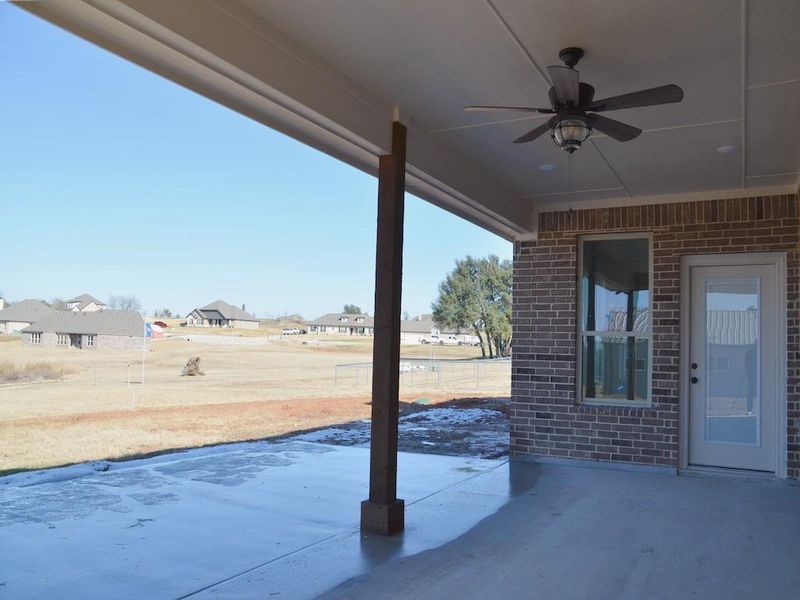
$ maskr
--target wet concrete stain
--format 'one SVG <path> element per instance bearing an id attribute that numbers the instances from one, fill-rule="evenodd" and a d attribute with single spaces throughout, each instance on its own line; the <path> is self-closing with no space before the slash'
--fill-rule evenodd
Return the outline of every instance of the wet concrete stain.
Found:
<path id="1" fill-rule="evenodd" d="M 0 499 L 0 527 L 21 523 L 49 523 L 67 519 L 86 518 L 98 510 L 111 510 L 117 512 L 127 512 L 132 509 L 123 505 L 119 494 L 110 493 L 98 487 L 86 485 L 77 480 L 44 484 L 25 488 L 18 494 L 5 493 Z"/>
<path id="2" fill-rule="evenodd" d="M 278 444 L 254 443 L 245 450 L 203 455 L 195 458 L 188 457 L 151 467 L 99 471 L 86 476 L 6 489 L 0 495 L 0 528 L 16 524 L 41 523 L 52 529 L 57 521 L 85 518 L 101 510 L 123 513 L 133 512 L 130 500 L 142 506 L 157 506 L 177 502 L 180 498 L 177 494 L 154 490 L 188 480 L 226 486 L 237 486 L 255 478 L 267 468 L 290 466 L 300 454 L 320 455 L 336 450 L 321 445 L 292 441 Z M 134 492 L 123 495 L 125 490 Z"/>
<path id="3" fill-rule="evenodd" d="M 144 527 L 145 523 L 152 522 L 154 522 L 154 519 L 150 518 L 137 518 L 135 523 L 127 527 L 129 528 Z"/>
<path id="4" fill-rule="evenodd" d="M 260 452 L 236 452 L 185 460 L 160 466 L 154 469 L 160 473 L 181 479 L 185 479 L 223 486 L 235 486 L 240 485 L 254 478 L 266 468 L 288 466 L 296 462 L 287 458 L 270 453 Z"/>
<path id="5" fill-rule="evenodd" d="M 90 485 L 100 485 L 118 488 L 126 488 L 135 486 L 147 489 L 156 489 L 168 483 L 165 478 L 155 475 L 148 469 L 126 469 L 118 471 L 107 471 L 76 480 L 79 483 Z"/>
<path id="6" fill-rule="evenodd" d="M 133 494 L 129 494 L 128 496 L 143 505 L 148 506 L 153 506 L 166 504 L 171 502 L 175 502 L 180 499 L 178 495 L 170 493 L 137 493 Z"/>

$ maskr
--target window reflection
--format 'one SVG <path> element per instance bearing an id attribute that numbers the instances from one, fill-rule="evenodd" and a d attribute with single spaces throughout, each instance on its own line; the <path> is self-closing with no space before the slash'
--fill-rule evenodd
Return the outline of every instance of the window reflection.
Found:
<path id="1" fill-rule="evenodd" d="M 734 280 L 707 280 L 706 285 L 706 357 L 705 421 L 704 440 L 731 443 L 758 444 L 760 403 L 759 398 L 759 280 L 755 278 L 742 278 Z"/>
<path id="2" fill-rule="evenodd" d="M 581 300 L 581 377 L 583 398 L 644 401 L 648 400 L 649 382 L 650 292 L 649 285 L 649 240 L 645 238 L 584 240 L 582 245 Z"/>
<path id="3" fill-rule="evenodd" d="M 585 398 L 647 401 L 649 340 L 632 337 L 604 337 L 584 336 L 583 345 L 583 393 Z"/>
<path id="4" fill-rule="evenodd" d="M 583 245 L 583 271 L 582 276 L 583 298 L 582 323 L 584 331 L 648 331 L 650 298 L 649 283 L 649 240 L 645 239 L 585 241 Z"/>

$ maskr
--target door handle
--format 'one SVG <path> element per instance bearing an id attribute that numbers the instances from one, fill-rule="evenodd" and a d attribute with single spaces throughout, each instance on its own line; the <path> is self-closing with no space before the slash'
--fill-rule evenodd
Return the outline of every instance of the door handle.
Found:
<path id="1" fill-rule="evenodd" d="M 690 380 L 692 384 L 694 384 L 698 383 L 698 378 L 693 376 Z"/>

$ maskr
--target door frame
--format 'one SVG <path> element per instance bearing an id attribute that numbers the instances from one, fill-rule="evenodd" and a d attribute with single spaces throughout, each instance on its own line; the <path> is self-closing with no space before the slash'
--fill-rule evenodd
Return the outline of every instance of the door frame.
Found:
<path id="1" fill-rule="evenodd" d="M 787 329 L 788 311 L 786 281 L 787 260 L 785 252 L 755 252 L 753 253 L 739 253 L 696 255 L 685 255 L 681 257 L 680 276 L 680 338 L 679 399 L 679 470 L 690 470 L 694 468 L 689 463 L 689 435 L 690 419 L 689 408 L 690 370 L 688 366 L 691 334 L 691 283 L 690 275 L 693 267 L 733 266 L 746 265 L 763 265 L 776 267 L 776 296 L 778 304 L 782 309 L 777 322 L 776 349 L 776 356 L 781 357 L 778 367 L 779 381 L 776 414 L 776 426 L 775 443 L 776 449 L 775 476 L 784 480 L 787 476 L 787 364 L 788 360 Z M 709 470 L 705 466 L 701 470 Z"/>

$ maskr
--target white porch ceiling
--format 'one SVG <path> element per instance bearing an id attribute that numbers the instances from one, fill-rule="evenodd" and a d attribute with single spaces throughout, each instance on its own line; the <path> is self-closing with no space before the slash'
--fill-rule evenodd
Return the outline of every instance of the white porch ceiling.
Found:
<path id="1" fill-rule="evenodd" d="M 800 4 L 797 0 L 603 0 L 407 0 L 391 2 L 368 0 L 127 0 L 66 0 L 59 2 L 23 3 L 23 7 L 206 95 L 373 173 L 376 155 L 386 151 L 392 107 L 410 123 L 410 191 L 508 237 L 532 230 L 533 212 L 567 205 L 636 203 L 655 196 L 666 198 L 796 192 L 800 173 Z M 567 157 L 546 136 L 528 145 L 512 145 L 511 140 L 542 122 L 543 117 L 462 112 L 464 104 L 547 105 L 546 65 L 558 63 L 557 52 L 565 46 L 582 46 L 587 54 L 578 66 L 582 80 L 595 86 L 598 98 L 674 82 L 686 91 L 683 103 L 612 112 L 608 115 L 644 129 L 642 136 L 625 144 L 597 134 L 573 156 L 572 194 L 568 194 Z M 717 146 L 738 145 L 737 154 L 719 154 Z M 552 172 L 538 169 L 542 164 L 556 165 Z"/>

